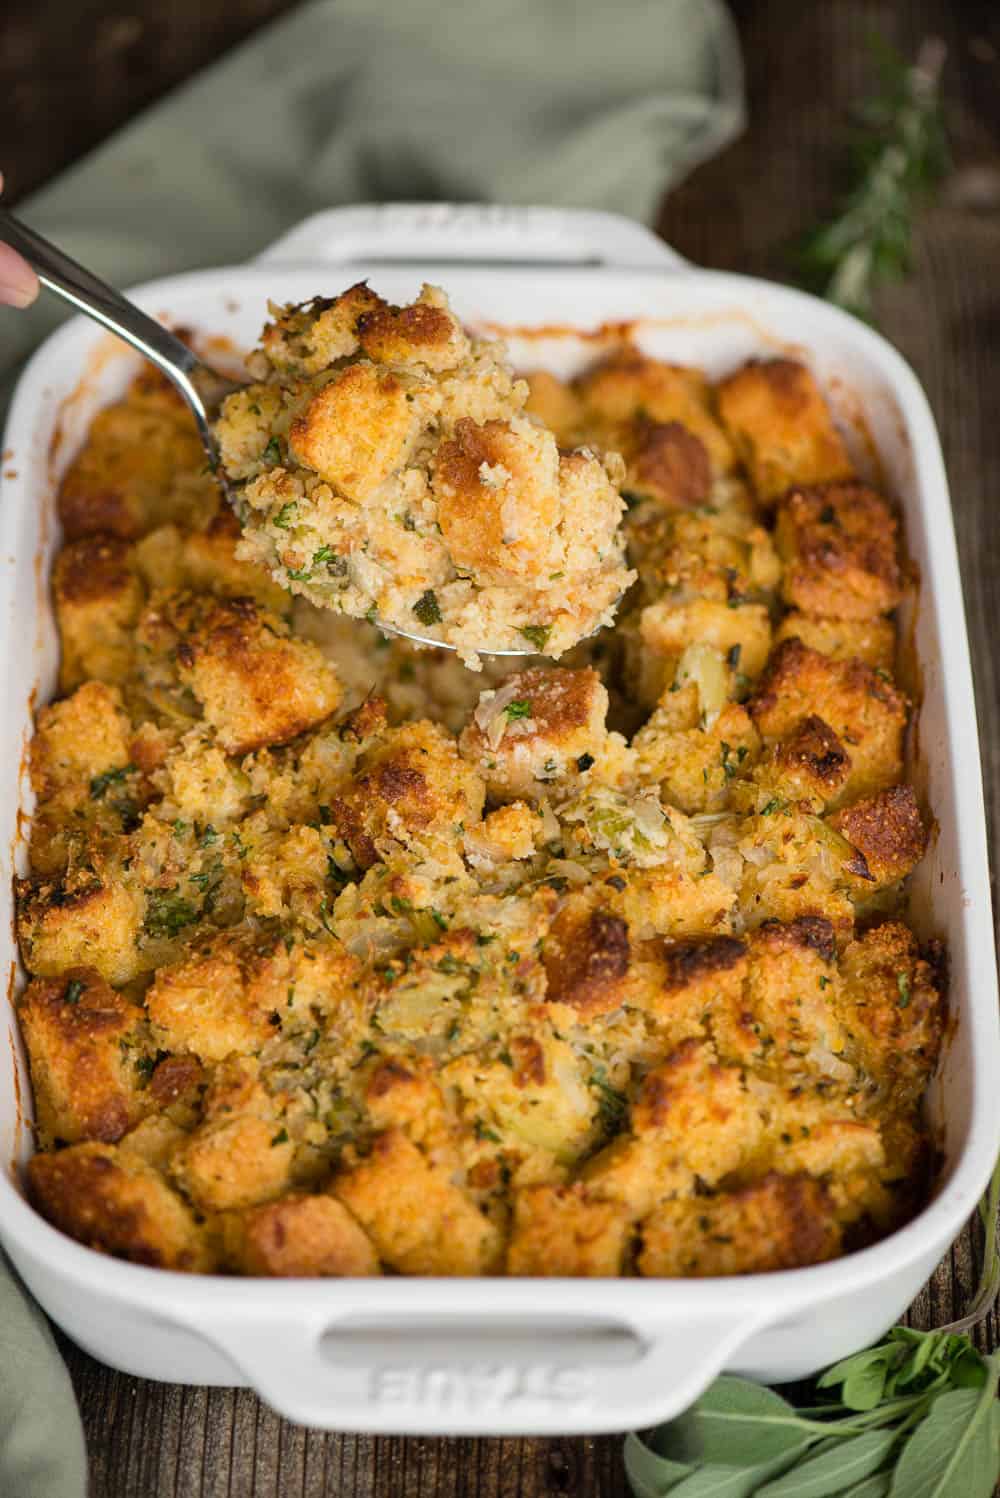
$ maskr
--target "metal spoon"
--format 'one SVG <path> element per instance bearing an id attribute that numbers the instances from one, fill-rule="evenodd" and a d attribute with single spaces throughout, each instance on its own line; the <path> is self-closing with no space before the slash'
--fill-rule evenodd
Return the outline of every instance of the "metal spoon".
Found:
<path id="1" fill-rule="evenodd" d="M 217 474 L 227 499 L 239 517 L 237 494 L 225 477 L 212 427 L 224 398 L 243 386 L 212 369 L 176 336 L 117 291 L 0 206 L 0 239 L 18 251 L 36 272 L 41 284 L 116 335 L 157 366 L 174 384 L 191 409 L 212 470 Z M 433 648 L 455 650 L 453 644 L 374 620 L 379 630 Z M 501 656 L 529 656 L 537 652 L 513 649 L 483 649 L 480 653 Z"/>

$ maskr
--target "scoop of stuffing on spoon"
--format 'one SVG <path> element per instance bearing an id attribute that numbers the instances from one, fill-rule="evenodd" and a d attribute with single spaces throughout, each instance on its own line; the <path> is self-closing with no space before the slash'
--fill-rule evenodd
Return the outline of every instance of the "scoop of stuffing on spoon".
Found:
<path id="1" fill-rule="evenodd" d="M 514 376 L 503 343 L 469 335 L 456 319 L 443 292 L 426 285 L 412 305 L 393 307 L 361 283 L 336 298 L 275 307 L 248 366 L 253 383 L 227 396 L 214 427 L 222 464 L 244 527 L 240 555 L 266 565 L 279 582 L 321 607 L 362 618 L 427 645 L 453 647 L 468 667 L 480 669 L 479 654 L 560 654 L 612 620 L 617 603 L 634 578 L 625 563 L 620 486 L 625 470 L 617 454 L 559 450 L 553 433 L 524 413 L 528 385 Z"/>

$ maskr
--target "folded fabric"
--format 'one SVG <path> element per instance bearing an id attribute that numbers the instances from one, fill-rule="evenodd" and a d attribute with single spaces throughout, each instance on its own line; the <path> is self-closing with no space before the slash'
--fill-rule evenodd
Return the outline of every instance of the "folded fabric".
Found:
<path id="1" fill-rule="evenodd" d="M 57 1349 L 44 1315 L 32 1300 L 4 1256 L 0 1252 L 0 1494 L 5 1498 L 85 1498 L 87 1483 L 84 1439 L 69 1375 Z"/>
<path id="2" fill-rule="evenodd" d="M 27 222 L 119 286 L 194 267 L 244 261 L 309 213 L 334 204 L 399 199 L 573 205 L 613 210 L 649 220 L 664 190 L 733 137 L 743 124 L 742 71 L 736 34 L 722 0 L 618 0 L 618 4 L 553 0 L 316 0 L 269 27 L 154 107 L 18 208 Z M 0 381 L 64 314 L 50 296 L 27 315 L 0 311 Z"/>
<path id="3" fill-rule="evenodd" d="M 405 199 L 580 205 L 650 218 L 663 191 L 736 134 L 743 123 L 741 61 L 731 21 L 720 0 L 620 0 L 614 5 L 558 0 L 316 0 L 269 27 L 146 113 L 17 209 L 29 224 L 120 287 L 197 266 L 243 261 L 309 213 L 334 204 Z M 82 1498 L 86 1487 L 84 1445 L 68 1376 L 43 1319 L 0 1258 L 0 1494 L 18 1498 Z M 44 296 L 30 314 L 0 311 L 0 409 L 24 354 L 65 314 L 53 297 Z"/>

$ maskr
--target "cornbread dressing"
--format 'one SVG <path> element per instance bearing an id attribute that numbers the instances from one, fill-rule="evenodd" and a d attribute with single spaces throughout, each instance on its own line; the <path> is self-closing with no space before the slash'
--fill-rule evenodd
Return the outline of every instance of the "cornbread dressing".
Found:
<path id="1" fill-rule="evenodd" d="M 569 384 L 543 372 L 516 380 L 494 347 L 469 337 L 434 290 L 400 310 L 358 286 L 332 301 L 277 312 L 264 336 L 259 383 L 230 403 L 224 447 L 245 486 L 249 540 L 221 504 L 182 405 L 157 374 L 143 372 L 120 403 L 100 413 L 60 488 L 65 541 L 51 578 L 62 647 L 60 697 L 39 711 L 29 764 L 37 802 L 17 918 L 28 982 L 17 1005 L 31 1067 L 38 1147 L 26 1173 L 32 1202 L 56 1226 L 89 1246 L 145 1265 L 253 1275 L 716 1275 L 776 1270 L 830 1259 L 892 1231 L 925 1201 L 931 1152 L 920 1103 L 936 1062 L 945 1018 L 938 952 L 922 948 L 903 920 L 903 882 L 925 851 L 926 818 L 904 775 L 903 739 L 911 706 L 893 679 L 894 611 L 905 586 L 894 506 L 856 476 L 812 374 L 791 360 L 752 361 L 719 383 L 626 346 Z M 613 604 L 626 563 L 613 549 L 623 475 L 630 588 L 614 625 L 553 663 L 488 660 L 477 674 L 445 650 L 417 650 L 349 614 L 398 609 L 356 564 L 348 514 L 363 515 L 405 613 L 429 590 L 470 644 L 540 624 L 539 649 L 554 652 L 586 632 L 582 615 L 540 612 L 555 551 L 608 538 L 595 621 Z M 494 565 L 501 472 L 545 475 L 545 534 L 525 529 L 506 576 L 477 587 Z"/>

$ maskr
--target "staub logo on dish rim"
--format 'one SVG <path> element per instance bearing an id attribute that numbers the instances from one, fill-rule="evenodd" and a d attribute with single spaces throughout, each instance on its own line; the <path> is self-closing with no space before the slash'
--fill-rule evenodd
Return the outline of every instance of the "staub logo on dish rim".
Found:
<path id="1" fill-rule="evenodd" d="M 439 1407 L 461 1407 L 475 1410 L 506 1407 L 521 1401 L 532 1402 L 540 1401 L 579 1406 L 590 1402 L 595 1391 L 594 1370 L 536 1365 L 528 1367 L 500 1364 L 486 1364 L 474 1367 L 391 1365 L 370 1370 L 369 1393 L 374 1403 L 394 1405 L 417 1404 Z"/>

